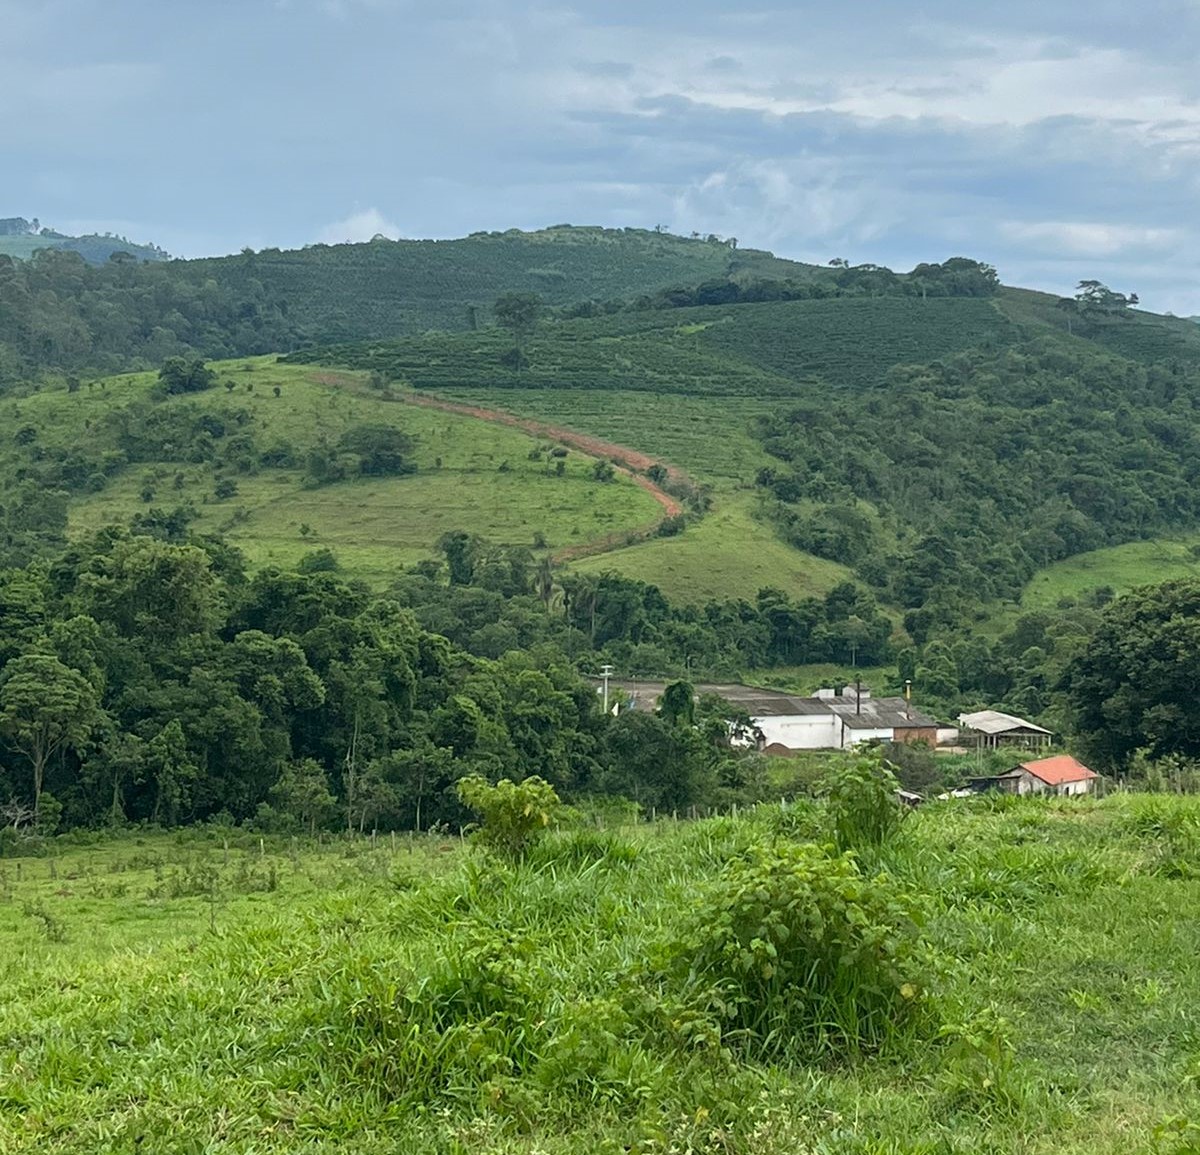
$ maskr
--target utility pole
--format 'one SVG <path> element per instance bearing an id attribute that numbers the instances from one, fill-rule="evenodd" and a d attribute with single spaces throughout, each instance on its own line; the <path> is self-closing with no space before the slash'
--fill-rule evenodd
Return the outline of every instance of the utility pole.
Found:
<path id="1" fill-rule="evenodd" d="M 601 667 L 601 672 L 603 688 L 603 710 L 606 715 L 609 709 L 609 680 L 615 670 L 612 665 L 606 664 Z"/>
<path id="2" fill-rule="evenodd" d="M 906 704 L 906 718 L 911 719 L 911 688 L 912 684 L 911 679 L 905 679 L 905 691 L 904 696 Z"/>

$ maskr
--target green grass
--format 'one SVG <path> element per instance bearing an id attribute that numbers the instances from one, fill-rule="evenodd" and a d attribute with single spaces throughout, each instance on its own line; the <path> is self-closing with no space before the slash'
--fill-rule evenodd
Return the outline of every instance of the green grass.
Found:
<path id="1" fill-rule="evenodd" d="M 749 431 L 753 416 L 769 411 L 770 403 L 752 398 L 654 396 L 632 391 L 574 390 L 504 390 L 459 389 L 446 391 L 454 399 L 500 408 L 614 441 L 676 465 L 713 492 L 713 509 L 677 537 L 655 539 L 572 564 L 583 573 L 611 570 L 657 585 L 673 600 L 692 603 L 728 598 L 753 600 L 759 589 L 772 585 L 796 597 L 822 594 L 851 576 L 848 568 L 797 550 L 784 543 L 769 525 L 757 517 L 753 480 L 757 470 L 771 461 Z"/>
<path id="2" fill-rule="evenodd" d="M 592 479 L 592 458 L 571 450 L 562 478 L 550 472 L 549 442 L 486 421 L 385 401 L 357 387 L 359 374 L 333 375 L 261 358 L 216 364 L 221 379 L 236 382 L 232 393 L 219 386 L 201 395 L 162 402 L 169 406 L 191 405 L 220 413 L 245 409 L 249 420 L 236 431 L 251 431 L 261 449 L 286 440 L 302 454 L 323 439 L 334 443 L 345 429 L 363 422 L 394 424 L 417 437 L 417 474 L 396 478 L 364 478 L 308 489 L 300 468 L 262 468 L 248 474 L 206 463 L 138 463 L 121 469 L 99 493 L 76 495 L 68 510 L 74 535 L 107 523 L 121 523 L 152 506 L 167 508 L 190 501 L 198 511 L 198 529 L 221 532 L 245 551 L 252 565 L 291 564 L 312 548 L 333 547 L 348 573 L 382 584 L 400 567 L 430 555 L 439 536 L 454 528 L 480 534 L 497 543 L 532 546 L 538 533 L 551 551 L 653 523 L 662 513 L 654 498 L 622 476 L 604 485 Z M 12 427 L 34 425 L 44 446 L 72 446 L 92 437 L 105 412 L 147 396 L 155 375 L 137 374 L 108 380 L 103 389 L 41 393 L 3 407 Z M 219 476 L 235 480 L 238 493 L 220 501 L 214 491 Z"/>
<path id="3" fill-rule="evenodd" d="M 888 872 L 874 892 L 909 896 L 923 914 L 917 941 L 929 968 L 912 1028 L 886 1030 L 880 1052 L 820 1051 L 780 1059 L 723 1031 L 704 994 L 667 963 L 724 932 L 708 913 L 772 899 L 729 892 L 725 864 L 753 861 L 753 847 L 821 836 L 827 825 L 820 806 L 765 807 L 740 819 L 556 835 L 524 865 L 502 866 L 438 838 L 300 844 L 225 830 L 50 843 L 41 857 L 0 861 L 0 1151 L 52 1155 L 158 1151 L 284 1152 L 701 1153 L 716 1155 L 912 1152 L 1120 1155 L 1194 1150 L 1157 1127 L 1199 1124 L 1194 1009 L 1200 994 L 1198 809 L 1190 799 L 1127 795 L 1103 800 L 932 805 L 907 818 L 895 841 L 863 854 L 868 869 Z M 805 985 L 770 986 L 763 1012 L 809 1015 Z M 843 1017 L 856 997 L 852 983 L 824 994 Z"/>
<path id="4" fill-rule="evenodd" d="M 601 572 L 609 569 L 658 586 L 673 600 L 700 605 L 710 600 L 741 599 L 753 602 L 759 590 L 768 586 L 783 590 L 794 597 L 818 596 L 853 576 L 848 568 L 795 550 L 778 538 L 770 527 L 753 517 L 754 501 L 749 494 L 734 494 L 718 497 L 713 510 L 679 536 L 654 539 L 607 554 L 592 557 L 573 563 L 572 568 L 584 572 Z"/>
<path id="5" fill-rule="evenodd" d="M 1108 587 L 1118 594 L 1140 585 L 1153 584 L 1178 578 L 1195 578 L 1200 576 L 1200 559 L 1193 552 L 1200 539 L 1193 537 L 1180 540 L 1160 539 L 1129 543 L 1119 546 L 1079 554 L 1040 570 L 1024 590 L 1021 601 L 1022 610 L 1055 608 L 1062 599 L 1082 597 L 1099 588 Z"/>

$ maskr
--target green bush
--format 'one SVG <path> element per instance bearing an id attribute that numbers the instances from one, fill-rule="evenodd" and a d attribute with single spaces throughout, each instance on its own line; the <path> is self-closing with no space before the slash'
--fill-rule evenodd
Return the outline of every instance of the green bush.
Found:
<path id="1" fill-rule="evenodd" d="M 840 851 L 878 849 L 896 833 L 903 818 L 897 795 L 898 783 L 891 767 L 877 750 L 848 761 L 835 764 L 823 779 L 822 787 L 828 798 L 828 815 L 833 838 Z"/>
<path id="2" fill-rule="evenodd" d="M 699 1003 L 718 1010 L 727 1021 L 726 1042 L 760 1056 L 792 1058 L 832 1057 L 877 1050 L 928 1019 L 926 991 L 932 958 L 921 935 L 915 901 L 887 876 L 865 877 L 851 855 L 831 856 L 817 845 L 765 847 L 726 868 L 720 881 L 699 901 L 690 926 L 669 951 L 670 966 Z"/>
<path id="3" fill-rule="evenodd" d="M 547 827 L 560 802 L 552 786 L 539 776 L 532 776 L 519 783 L 504 778 L 494 786 L 477 774 L 459 780 L 456 790 L 462 803 L 476 813 L 481 821 L 475 836 L 479 843 L 500 856 L 515 861 L 523 859 Z"/>

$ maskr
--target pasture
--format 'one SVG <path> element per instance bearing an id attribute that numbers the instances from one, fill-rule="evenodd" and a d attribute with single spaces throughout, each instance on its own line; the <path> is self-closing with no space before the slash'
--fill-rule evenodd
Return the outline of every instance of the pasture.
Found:
<path id="1" fill-rule="evenodd" d="M 1025 588 L 1021 602 L 1022 610 L 1052 610 L 1065 598 L 1080 599 L 1106 587 L 1118 596 L 1139 585 L 1154 584 L 1178 578 L 1195 578 L 1200 575 L 1199 539 L 1192 537 L 1178 540 L 1162 539 L 1134 542 L 1114 547 L 1082 553 L 1040 570 Z"/>
<path id="2" fill-rule="evenodd" d="M 1017 1152 L 1041 1155 L 1178 1155 L 1195 1150 L 1200 1118 L 1194 1008 L 1200 996 L 1197 811 L 1192 799 L 1126 795 L 1095 802 L 1033 800 L 925 807 L 853 866 L 811 845 L 832 838 L 827 810 L 803 799 L 729 818 L 602 830 L 577 827 L 554 831 L 524 861 L 505 863 L 451 837 L 297 840 L 217 827 L 177 834 L 141 832 L 48 841 L 0 861 L 0 1150 L 13 1153 L 256 1152 L 710 1153 L 718 1155 Z M 758 959 L 753 934 L 777 944 L 779 968 L 795 966 L 795 952 L 774 929 L 790 894 L 827 912 L 829 935 L 857 910 L 894 935 L 896 1017 L 872 1011 L 876 994 L 851 982 L 796 986 L 707 953 L 727 935 Z M 761 900 L 737 889 L 750 870 L 783 889 Z M 744 1016 L 756 1008 L 789 1029 L 771 1036 Z M 823 951 L 820 932 L 801 951 Z"/>
<path id="3" fill-rule="evenodd" d="M 552 459 L 552 442 L 476 419 L 404 405 L 357 387 L 363 374 L 330 373 L 277 364 L 271 357 L 216 363 L 219 384 L 206 392 L 157 402 L 154 408 L 212 415 L 226 428 L 213 457 L 200 461 L 178 460 L 185 454 L 162 452 L 162 460 L 143 460 L 116 468 L 97 492 L 72 492 L 68 510 L 71 534 L 78 534 L 158 508 L 191 505 L 201 532 L 220 532 L 245 552 L 251 565 L 292 565 L 312 549 L 332 548 L 347 573 L 383 585 L 401 567 L 430 556 L 442 534 L 459 528 L 496 542 L 553 551 L 656 522 L 662 511 L 652 496 L 620 474 L 604 484 L 592 477 L 593 459 L 575 450 Z M 109 379 L 73 394 L 45 391 L 4 406 L 13 428 L 29 427 L 41 446 L 66 453 L 90 442 L 117 448 L 122 411 L 147 403 L 156 375 L 144 373 Z M 371 423 L 391 425 L 415 437 L 416 474 L 398 477 L 364 477 L 316 486 L 306 481 L 304 460 L 315 447 L 334 445 L 348 429 Z M 237 461 L 221 453 L 236 436 L 251 446 Z M 262 454 L 273 455 L 284 464 L 263 466 Z"/>

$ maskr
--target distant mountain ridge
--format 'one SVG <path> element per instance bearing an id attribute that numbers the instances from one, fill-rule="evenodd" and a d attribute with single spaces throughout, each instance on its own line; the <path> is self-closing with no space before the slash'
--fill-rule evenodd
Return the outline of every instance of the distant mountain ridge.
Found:
<path id="1" fill-rule="evenodd" d="M 27 261 L 39 248 L 72 251 L 80 254 L 91 265 L 104 264 L 115 252 L 126 253 L 141 261 L 162 262 L 170 259 L 170 254 L 153 244 L 139 244 L 112 233 L 72 236 L 41 225 L 38 218 L 0 218 L 0 254 Z"/>

